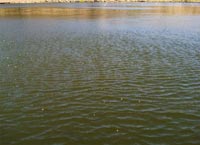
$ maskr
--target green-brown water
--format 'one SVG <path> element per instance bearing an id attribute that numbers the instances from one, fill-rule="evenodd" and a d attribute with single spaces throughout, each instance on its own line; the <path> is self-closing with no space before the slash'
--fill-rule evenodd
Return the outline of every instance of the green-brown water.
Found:
<path id="1" fill-rule="evenodd" d="M 200 4 L 174 4 L 166 3 L 162 4 L 154 3 L 94 4 L 69 4 L 5 5 L 0 7 L 0 145 L 103 145 L 121 145 L 148 144 L 152 145 L 183 144 L 200 144 L 200 13 Z"/>

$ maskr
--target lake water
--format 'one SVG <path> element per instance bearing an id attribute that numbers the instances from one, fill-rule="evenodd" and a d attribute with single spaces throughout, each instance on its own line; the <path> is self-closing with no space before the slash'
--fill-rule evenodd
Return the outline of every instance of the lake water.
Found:
<path id="1" fill-rule="evenodd" d="M 147 144 L 151 145 L 190 144 L 200 144 L 200 4 L 194 3 L 185 4 L 181 3 L 95 3 L 85 4 L 78 3 L 76 4 L 32 4 L 0 5 L 0 145 L 120 145 Z"/>

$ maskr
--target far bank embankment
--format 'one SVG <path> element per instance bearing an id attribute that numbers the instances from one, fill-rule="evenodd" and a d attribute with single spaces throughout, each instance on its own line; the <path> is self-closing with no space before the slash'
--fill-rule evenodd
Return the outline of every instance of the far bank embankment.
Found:
<path id="1" fill-rule="evenodd" d="M 67 2 L 200 2 L 200 0 L 0 0 L 0 4 L 11 3 L 47 3 L 47 2 L 51 3 L 56 2 L 61 2 L 59 3 L 64 2 L 62 3 Z"/>

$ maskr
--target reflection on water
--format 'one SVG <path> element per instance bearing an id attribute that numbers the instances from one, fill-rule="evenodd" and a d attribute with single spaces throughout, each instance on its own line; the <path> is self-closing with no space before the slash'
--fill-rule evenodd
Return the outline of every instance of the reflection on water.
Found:
<path id="1" fill-rule="evenodd" d="M 199 127 L 200 114 L 199 99 L 200 89 L 200 20 L 199 5 L 165 5 L 158 6 L 154 4 L 140 5 L 137 2 L 137 6 L 124 4 L 119 5 L 109 4 L 105 7 L 99 7 L 100 4 L 93 4 L 89 7 L 81 4 L 71 4 L 67 7 L 51 4 L 46 7 L 28 7 L 23 5 L 19 8 L 0 8 L 0 144 L 26 145 L 31 144 L 53 145 L 76 144 L 120 144 L 130 145 L 135 143 L 142 144 L 199 144 L 200 125 Z"/>
<path id="2" fill-rule="evenodd" d="M 27 17 L 31 16 L 32 17 L 41 17 L 48 16 L 52 17 L 54 16 L 58 17 L 75 18 L 93 18 L 91 19 L 113 17 L 119 16 L 124 17 L 143 14 L 151 14 L 153 13 L 165 15 L 172 15 L 176 14 L 181 15 L 196 15 L 200 14 L 200 11 L 199 6 L 182 6 L 176 5 L 174 6 L 148 6 L 150 7 L 145 6 L 141 6 L 123 7 L 80 7 L 76 8 L 62 7 L 21 7 L 15 8 L 17 7 L 7 8 L 1 8 L 0 11 L 0 16 L 8 17 L 9 16 L 15 16 L 19 17 L 20 16 Z"/>

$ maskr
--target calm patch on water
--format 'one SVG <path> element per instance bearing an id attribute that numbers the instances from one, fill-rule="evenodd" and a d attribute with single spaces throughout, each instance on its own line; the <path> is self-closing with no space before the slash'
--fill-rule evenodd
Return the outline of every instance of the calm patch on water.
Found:
<path id="1" fill-rule="evenodd" d="M 161 144 L 200 144 L 200 13 L 200 4 L 140 3 L 111 4 L 101 3 L 93 4 L 45 4 L 19 5 L 0 5 L 0 145 L 106 145 Z"/>

